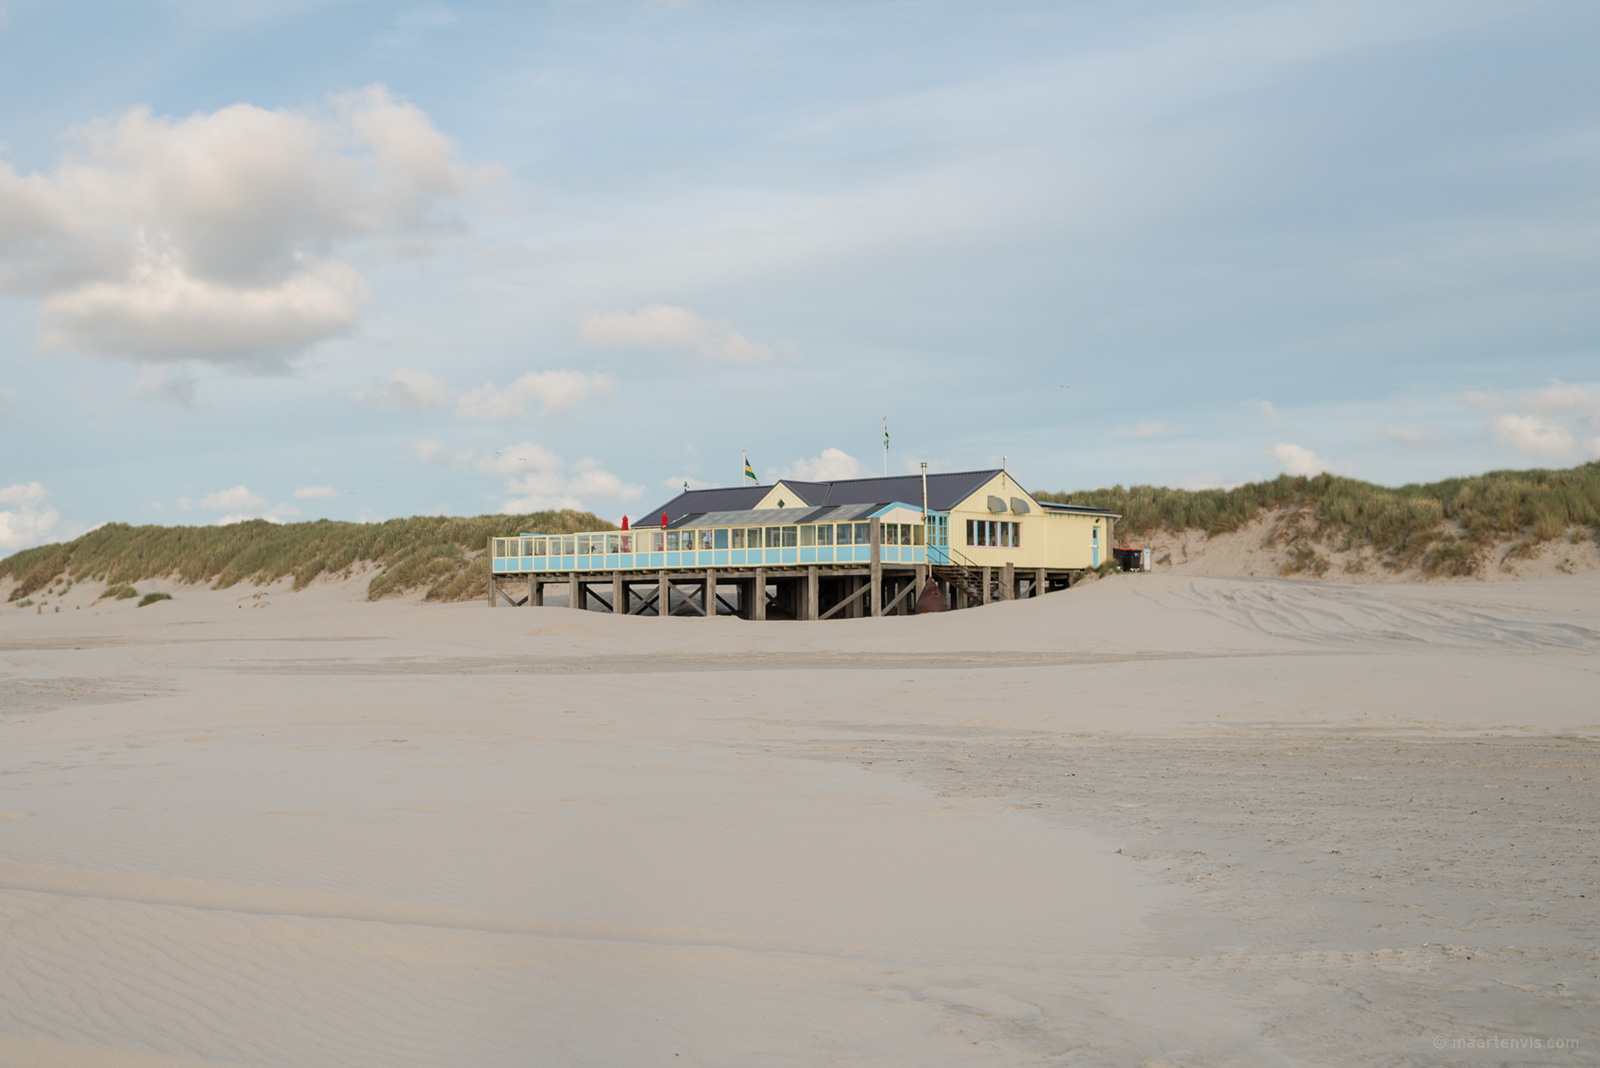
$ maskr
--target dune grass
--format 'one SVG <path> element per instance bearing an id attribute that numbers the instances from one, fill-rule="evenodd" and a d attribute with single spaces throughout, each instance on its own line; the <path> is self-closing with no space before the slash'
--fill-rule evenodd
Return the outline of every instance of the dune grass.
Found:
<path id="1" fill-rule="evenodd" d="M 1288 476 L 1227 489 L 1183 490 L 1147 486 L 1036 494 L 1039 499 L 1112 509 L 1123 514 L 1117 525 L 1118 539 L 1132 539 L 1162 531 L 1202 531 L 1213 534 L 1237 530 L 1268 512 L 1285 511 L 1290 515 L 1279 527 L 1282 544 L 1314 541 L 1341 550 L 1369 548 L 1394 570 L 1417 567 L 1429 575 L 1470 575 L 1489 546 L 1512 542 L 1514 554 L 1579 531 L 1600 542 L 1600 465 L 1600 461 L 1568 469 L 1505 471 L 1392 488 L 1327 474 L 1312 477 Z"/>
<path id="2" fill-rule="evenodd" d="M 291 575 L 298 590 L 322 574 L 341 574 L 358 565 L 380 566 L 367 589 L 371 600 L 423 587 L 432 600 L 459 600 L 482 595 L 488 573 L 487 538 L 522 532 L 563 533 L 612 529 L 612 525 L 590 513 L 561 510 L 516 516 L 495 515 L 461 518 L 421 516 L 369 524 L 326 520 L 285 524 L 256 520 L 222 526 L 174 527 L 107 524 L 69 542 L 35 547 L 0 560 L 0 578 L 16 579 L 8 599 L 16 602 L 65 578 L 106 582 L 106 596 L 132 597 L 131 583 L 170 576 L 187 583 L 208 583 L 222 589 L 246 581 L 262 585 Z"/>

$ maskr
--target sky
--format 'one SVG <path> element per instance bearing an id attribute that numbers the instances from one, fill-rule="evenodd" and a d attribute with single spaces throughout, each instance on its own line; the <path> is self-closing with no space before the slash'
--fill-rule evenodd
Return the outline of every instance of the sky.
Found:
<path id="1" fill-rule="evenodd" d="M 588 509 L 609 520 L 639 515 L 689 486 L 738 484 L 745 452 L 764 481 L 999 466 L 1036 491 L 1147 483 L 1198 488 L 1324 470 L 1391 485 L 1504 468 L 1568 466 L 1600 457 L 1600 4 L 1535 0 L 949 3 L 506 2 L 415 6 L 309 0 L 89 4 L 0 1 L 0 552 L 72 537 L 104 522 L 176 524 Z"/>

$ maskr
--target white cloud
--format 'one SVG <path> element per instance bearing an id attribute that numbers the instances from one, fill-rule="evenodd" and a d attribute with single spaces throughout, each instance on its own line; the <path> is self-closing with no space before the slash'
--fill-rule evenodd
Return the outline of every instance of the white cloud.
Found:
<path id="1" fill-rule="evenodd" d="M 1163 421 L 1155 420 L 1141 422 L 1134 427 L 1122 432 L 1122 437 L 1135 438 L 1153 438 L 1163 436 L 1171 432 L 1171 425 Z"/>
<path id="2" fill-rule="evenodd" d="M 36 504 L 45 500 L 48 494 L 42 485 L 36 481 L 26 484 L 16 484 L 0 489 L 0 504 Z"/>
<path id="3" fill-rule="evenodd" d="M 1552 420 L 1538 416 L 1503 414 L 1489 417 L 1487 425 L 1495 440 L 1522 454 L 1560 459 L 1568 459 L 1576 453 L 1576 442 L 1571 432 Z"/>
<path id="4" fill-rule="evenodd" d="M 1247 406 L 1255 408 L 1263 414 L 1268 419 L 1274 421 L 1278 421 L 1281 417 L 1270 401 L 1256 399 L 1245 402 Z"/>
<path id="5" fill-rule="evenodd" d="M 1600 393 L 1578 385 L 1572 385 L 1553 379 L 1549 386 L 1535 391 L 1524 398 L 1521 405 L 1524 410 L 1539 414 L 1570 414 L 1582 416 L 1590 426 L 1600 426 Z"/>
<path id="6" fill-rule="evenodd" d="M 450 393 L 441 381 L 425 371 L 401 368 L 391 373 L 386 386 L 367 386 L 351 395 L 357 401 L 383 408 L 407 410 L 422 416 L 448 403 Z"/>
<path id="7" fill-rule="evenodd" d="M 14 508 L 0 509 L 0 550 L 13 551 L 44 543 L 59 522 L 59 513 L 47 504 L 48 493 L 42 485 L 36 482 L 12 485 L 0 488 L 0 504 L 13 505 Z"/>
<path id="8" fill-rule="evenodd" d="M 1426 443 L 1427 437 L 1421 432 L 1404 426 L 1390 426 L 1384 428 L 1379 432 L 1382 437 L 1412 447 L 1417 447 Z"/>
<path id="9" fill-rule="evenodd" d="M 461 417 L 484 420 L 510 420 L 523 418 L 526 405 L 538 403 L 541 415 L 548 416 L 564 413 L 589 397 L 610 392 L 615 386 L 614 380 L 609 375 L 566 370 L 556 370 L 545 372 L 528 372 L 504 389 L 488 384 L 466 392 L 461 398 L 457 410 Z"/>
<path id="10" fill-rule="evenodd" d="M 807 481 L 826 481 L 855 478 L 869 477 L 874 473 L 862 463 L 838 448 L 831 447 L 824 449 L 816 458 L 796 460 L 778 473 L 779 477 Z"/>
<path id="11" fill-rule="evenodd" d="M 767 363 L 778 359 L 773 349 L 737 333 L 727 322 L 702 318 L 685 308 L 662 304 L 652 304 L 636 312 L 587 312 L 579 314 L 579 337 L 581 342 L 594 347 L 668 349 L 687 351 L 705 362 L 743 364 Z"/>
<path id="12" fill-rule="evenodd" d="M 213 525 L 223 526 L 255 519 L 263 519 L 273 523 L 283 523 L 302 514 L 300 509 L 290 504 L 280 504 L 265 511 L 255 510 L 228 514 L 214 521 Z"/>
<path id="13" fill-rule="evenodd" d="M 507 514 L 567 508 L 582 510 L 590 509 L 594 500 L 620 502 L 637 499 L 646 487 L 628 483 L 605 469 L 601 462 L 592 458 L 582 458 L 571 464 L 544 446 L 530 441 L 509 445 L 490 456 L 476 457 L 471 451 L 450 454 L 438 442 L 423 442 L 430 454 L 453 456 L 456 462 L 474 464 L 478 469 L 505 477 L 501 512 Z"/>
<path id="14" fill-rule="evenodd" d="M 157 116 L 142 107 L 69 130 L 69 148 L 52 173 L 22 174 L 0 160 L 0 290 L 41 296 L 41 345 L 162 361 L 193 359 L 240 365 L 273 365 L 320 341 L 352 332 L 369 286 L 353 266 L 330 253 L 343 246 L 416 239 L 447 224 L 439 209 L 483 178 L 454 160 L 454 148 L 423 112 L 376 85 L 332 99 L 323 110 L 264 109 L 242 103 L 181 118 Z"/>
<path id="15" fill-rule="evenodd" d="M 242 485 L 204 495 L 199 502 L 199 507 L 206 509 L 241 511 L 246 510 L 255 511 L 265 509 L 267 502 L 265 498 Z"/>
<path id="16" fill-rule="evenodd" d="M 294 498 L 304 500 L 317 500 L 334 499 L 340 496 L 336 488 L 331 486 L 322 485 L 320 486 L 308 486 L 296 488 L 293 492 Z"/>
<path id="17" fill-rule="evenodd" d="M 1514 399 L 1491 393 L 1470 392 L 1463 395 L 1463 402 L 1485 414 L 1485 428 L 1495 441 L 1522 455 L 1566 462 L 1600 458 L 1600 437 L 1583 437 L 1583 429 L 1600 429 L 1600 394 L 1588 387 L 1552 380 L 1548 386 L 1522 394 Z M 1508 411 L 1513 407 L 1521 409 L 1523 415 Z"/>
<path id="18" fill-rule="evenodd" d="M 1279 443 L 1274 445 L 1272 452 L 1282 465 L 1287 474 L 1299 476 L 1310 476 L 1333 471 L 1332 466 L 1312 451 L 1296 444 L 1288 443 Z"/>

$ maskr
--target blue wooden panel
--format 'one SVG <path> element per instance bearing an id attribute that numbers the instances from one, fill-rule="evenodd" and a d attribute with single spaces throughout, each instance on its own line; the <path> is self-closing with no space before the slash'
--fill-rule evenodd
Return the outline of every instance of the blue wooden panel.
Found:
<path id="1" fill-rule="evenodd" d="M 782 563 L 797 563 L 797 549 L 793 548 L 785 548 L 781 550 L 782 552 Z"/>
<path id="2" fill-rule="evenodd" d="M 801 548 L 799 560 L 802 563 L 813 563 L 817 562 L 817 550 L 814 548 Z"/>
<path id="3" fill-rule="evenodd" d="M 884 562 L 900 562 L 899 550 L 898 547 L 890 546 L 880 546 L 880 559 Z"/>
<path id="4" fill-rule="evenodd" d="M 523 573 L 527 573 L 533 571 L 533 562 L 534 558 L 530 557 L 524 557 L 520 559 L 519 570 Z"/>
<path id="5" fill-rule="evenodd" d="M 560 561 L 559 570 L 568 571 L 573 570 L 575 563 L 575 556 L 567 555 L 559 558 Z"/>
<path id="6" fill-rule="evenodd" d="M 506 562 L 505 558 L 494 558 L 493 567 L 494 572 L 498 573 L 504 571 Z"/>
<path id="7" fill-rule="evenodd" d="M 817 560 L 820 562 L 833 562 L 834 558 L 834 550 L 830 547 L 817 549 Z"/>
<path id="8" fill-rule="evenodd" d="M 702 551 L 698 553 L 698 564 L 702 566 L 710 566 L 713 561 L 713 551 Z"/>
<path id="9" fill-rule="evenodd" d="M 780 549 L 772 548 L 764 549 L 765 557 L 765 563 L 770 564 L 776 564 L 780 562 Z"/>
<path id="10" fill-rule="evenodd" d="M 536 571 L 542 571 L 547 569 L 549 557 L 536 557 L 534 566 Z"/>
<path id="11" fill-rule="evenodd" d="M 634 554 L 630 553 L 621 554 L 620 561 L 620 567 L 626 569 L 630 569 L 634 567 Z"/>
<path id="12" fill-rule="evenodd" d="M 713 563 L 718 566 L 725 566 L 729 564 L 729 550 L 716 550 L 713 554 Z"/>
<path id="13" fill-rule="evenodd" d="M 745 562 L 746 550 L 731 550 L 731 563 L 736 566 L 742 566 Z"/>
<path id="14" fill-rule="evenodd" d="M 575 568 L 579 570 L 589 570 L 591 557 L 587 555 L 580 555 L 575 557 Z"/>
<path id="15" fill-rule="evenodd" d="M 676 552 L 667 552 L 665 555 L 665 566 L 672 567 L 679 566 L 679 561 L 680 553 Z"/>
<path id="16" fill-rule="evenodd" d="M 648 554 L 649 560 L 648 566 L 654 568 L 659 568 L 664 566 L 664 554 L 659 552 L 653 552 Z"/>

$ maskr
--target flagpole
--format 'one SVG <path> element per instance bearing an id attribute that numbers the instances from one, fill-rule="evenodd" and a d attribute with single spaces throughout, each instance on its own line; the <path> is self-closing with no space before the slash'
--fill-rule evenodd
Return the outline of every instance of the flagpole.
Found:
<path id="1" fill-rule="evenodd" d="M 890 443 L 889 433 L 887 427 L 887 418 L 885 415 L 884 420 L 884 443 L 883 474 L 887 478 L 887 465 Z"/>

